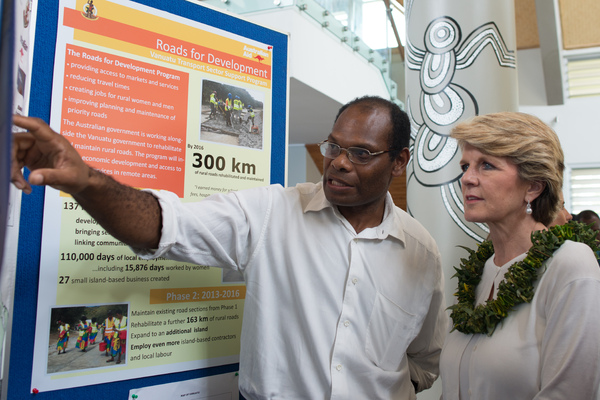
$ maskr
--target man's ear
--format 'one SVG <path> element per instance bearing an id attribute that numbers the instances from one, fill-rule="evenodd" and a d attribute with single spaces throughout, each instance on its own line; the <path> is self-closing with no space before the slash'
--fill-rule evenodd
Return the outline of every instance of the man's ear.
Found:
<path id="1" fill-rule="evenodd" d="M 410 159 L 410 152 L 408 148 L 403 148 L 398 155 L 394 161 L 394 164 L 392 172 L 392 176 L 395 177 L 401 176 L 405 170 L 408 163 Z"/>

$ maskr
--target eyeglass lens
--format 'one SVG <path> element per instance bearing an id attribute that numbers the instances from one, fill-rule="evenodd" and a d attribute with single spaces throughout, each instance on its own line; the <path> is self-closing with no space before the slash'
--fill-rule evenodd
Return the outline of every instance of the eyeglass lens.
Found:
<path id="1" fill-rule="evenodd" d="M 343 149 L 348 152 L 350 161 L 354 163 L 365 164 L 371 159 L 371 154 L 368 150 L 361 148 L 355 147 L 351 147 L 347 149 L 342 148 L 338 145 L 334 143 L 325 142 L 320 145 L 320 149 L 323 156 L 334 159 L 338 157 Z"/>

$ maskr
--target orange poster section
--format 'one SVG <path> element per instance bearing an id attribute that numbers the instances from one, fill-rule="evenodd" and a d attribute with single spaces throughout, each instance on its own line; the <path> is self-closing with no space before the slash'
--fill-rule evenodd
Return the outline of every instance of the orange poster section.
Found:
<path id="1" fill-rule="evenodd" d="M 99 18 L 95 20 L 89 20 L 83 17 L 79 11 L 65 8 L 64 13 L 63 25 L 84 31 L 138 45 L 153 50 L 168 53 L 206 64 L 215 66 L 262 79 L 271 80 L 271 72 L 270 65 L 262 64 L 263 58 L 255 56 L 249 59 L 186 41 L 181 40 L 161 34 L 104 18 Z"/>
<path id="2" fill-rule="evenodd" d="M 244 299 L 246 295 L 246 286 L 237 286 L 198 287 L 192 288 L 172 288 L 150 289 L 150 295 L 149 304 L 185 303 L 192 302 L 197 302 L 223 300 L 237 300 Z"/>
<path id="3" fill-rule="evenodd" d="M 188 74 L 178 71 L 73 45 L 67 45 L 66 52 L 61 131 L 62 135 L 68 138 L 78 150 L 86 162 L 112 176 L 119 181 L 135 187 L 171 190 L 183 198 L 184 184 L 188 83 Z"/>

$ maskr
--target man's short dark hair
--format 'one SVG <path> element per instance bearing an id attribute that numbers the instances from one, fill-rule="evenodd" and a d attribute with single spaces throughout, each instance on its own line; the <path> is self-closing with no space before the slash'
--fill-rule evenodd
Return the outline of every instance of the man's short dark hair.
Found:
<path id="1" fill-rule="evenodd" d="M 581 222 L 586 222 L 590 221 L 594 219 L 600 219 L 600 218 L 597 213 L 592 210 L 584 210 L 577 214 L 574 218 L 574 220 Z"/>
<path id="2" fill-rule="evenodd" d="M 392 124 L 392 128 L 389 145 L 390 150 L 389 154 L 391 159 L 394 160 L 403 148 L 408 148 L 410 140 L 410 121 L 407 114 L 396 104 L 388 100 L 378 96 L 365 96 L 354 99 L 340 108 L 334 120 L 337 121 L 339 117 L 345 110 L 351 106 L 358 105 L 365 108 L 383 108 L 388 110 Z"/>

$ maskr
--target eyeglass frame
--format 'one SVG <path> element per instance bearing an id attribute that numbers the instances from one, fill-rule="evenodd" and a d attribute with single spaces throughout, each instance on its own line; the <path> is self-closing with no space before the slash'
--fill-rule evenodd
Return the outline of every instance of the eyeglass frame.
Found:
<path id="1" fill-rule="evenodd" d="M 395 149 L 382 150 L 384 151 L 371 152 L 370 150 L 360 147 L 353 146 L 346 148 L 341 147 L 339 144 L 329 141 L 329 139 L 326 139 L 321 142 L 317 144 L 320 150 L 321 154 L 325 157 L 329 159 L 334 159 L 340 156 L 342 150 L 345 151 L 350 162 L 354 164 L 361 165 L 365 165 L 369 163 L 374 157 L 394 150 Z M 366 151 L 369 155 L 369 159 L 364 163 L 354 161 L 351 154 L 350 149 L 358 149 L 362 151 Z M 334 157 L 329 157 L 325 155 L 321 149 L 321 146 L 326 143 L 336 146 L 340 149 L 338 156 Z"/>

